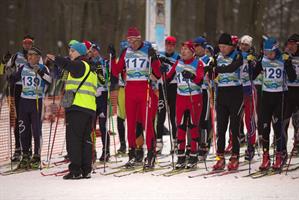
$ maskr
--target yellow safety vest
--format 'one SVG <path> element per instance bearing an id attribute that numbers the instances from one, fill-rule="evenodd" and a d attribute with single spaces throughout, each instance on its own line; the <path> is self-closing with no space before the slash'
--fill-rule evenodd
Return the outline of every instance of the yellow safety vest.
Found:
<path id="1" fill-rule="evenodd" d="M 77 92 L 75 96 L 75 98 L 72 105 L 76 105 L 77 106 L 95 111 L 96 111 L 96 99 L 95 94 L 96 96 L 97 77 L 95 73 L 94 72 L 90 72 L 90 74 Z M 85 71 L 84 75 L 80 78 L 76 78 L 72 77 L 70 73 L 68 75 L 65 88 L 66 91 L 71 90 L 75 92 L 79 86 L 80 84 L 87 75 L 90 70 L 90 67 L 88 63 L 84 61 L 81 61 L 84 63 L 85 67 Z"/>

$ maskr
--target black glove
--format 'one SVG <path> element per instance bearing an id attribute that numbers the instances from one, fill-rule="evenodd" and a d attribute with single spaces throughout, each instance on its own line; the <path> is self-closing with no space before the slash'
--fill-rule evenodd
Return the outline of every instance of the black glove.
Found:
<path id="1" fill-rule="evenodd" d="M 108 53 L 111 54 L 111 58 L 114 59 L 116 56 L 116 52 L 115 48 L 113 44 L 109 44 L 108 47 Z"/>
<path id="2" fill-rule="evenodd" d="M 162 64 L 160 67 L 160 72 L 163 73 L 167 73 L 169 70 L 168 66 Z"/>
<path id="3" fill-rule="evenodd" d="M 159 57 L 160 62 L 166 64 L 173 65 L 173 64 L 170 60 L 163 56 L 164 57 Z"/>
<path id="4" fill-rule="evenodd" d="M 148 51 L 148 56 L 151 57 L 152 61 L 159 59 L 158 58 L 155 50 L 151 47 L 150 47 Z"/>
<path id="5" fill-rule="evenodd" d="M 182 76 L 186 79 L 194 80 L 195 79 L 195 75 L 189 71 L 184 70 L 182 73 Z"/>
<path id="6" fill-rule="evenodd" d="M 3 56 L 2 61 L 2 63 L 5 64 L 8 62 L 12 55 L 11 55 L 9 51 Z"/>

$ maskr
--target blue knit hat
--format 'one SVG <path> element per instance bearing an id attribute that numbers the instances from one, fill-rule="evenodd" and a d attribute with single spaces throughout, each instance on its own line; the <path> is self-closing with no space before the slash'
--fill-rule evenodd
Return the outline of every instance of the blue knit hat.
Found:
<path id="1" fill-rule="evenodd" d="M 205 48 L 207 44 L 207 40 L 203 37 L 200 36 L 196 38 L 193 40 L 193 42 L 195 45 L 199 45 L 203 47 L 204 48 Z"/>
<path id="2" fill-rule="evenodd" d="M 70 46 L 70 48 L 74 49 L 75 50 L 82 56 L 82 55 L 86 55 L 87 53 L 87 49 L 84 43 L 78 42 L 79 43 L 75 43 Z"/>
<path id="3" fill-rule="evenodd" d="M 279 45 L 277 41 L 274 37 L 270 37 L 268 38 L 264 41 L 263 48 L 265 51 L 276 51 L 274 50 L 278 49 Z"/>

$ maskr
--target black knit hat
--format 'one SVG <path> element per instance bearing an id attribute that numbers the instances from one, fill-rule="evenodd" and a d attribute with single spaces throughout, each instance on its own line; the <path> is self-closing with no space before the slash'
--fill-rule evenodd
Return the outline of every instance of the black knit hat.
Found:
<path id="1" fill-rule="evenodd" d="M 299 35 L 298 34 L 294 34 L 292 35 L 288 38 L 288 42 L 294 42 L 298 43 L 299 41 Z"/>
<path id="2" fill-rule="evenodd" d="M 221 35 L 219 39 L 218 44 L 223 44 L 231 46 L 233 46 L 232 42 L 231 35 L 226 33 L 225 33 L 221 34 Z"/>
<path id="3" fill-rule="evenodd" d="M 30 48 L 28 52 L 30 52 L 30 51 L 35 53 L 41 56 L 42 54 L 41 50 L 40 49 L 36 47 L 32 47 L 31 50 Z"/>

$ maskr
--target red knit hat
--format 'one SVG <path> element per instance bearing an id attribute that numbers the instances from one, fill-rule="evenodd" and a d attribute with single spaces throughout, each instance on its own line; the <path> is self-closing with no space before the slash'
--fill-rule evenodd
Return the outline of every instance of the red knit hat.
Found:
<path id="1" fill-rule="evenodd" d="M 166 36 L 165 43 L 172 44 L 176 44 L 176 38 L 172 36 L 168 36 L 167 38 Z"/>
<path id="2" fill-rule="evenodd" d="M 127 38 L 135 38 L 133 37 L 137 38 L 141 38 L 141 36 L 140 32 L 137 27 L 130 27 L 128 30 L 127 34 Z"/>
<path id="3" fill-rule="evenodd" d="M 92 45 L 92 43 L 91 42 L 87 40 L 83 40 L 83 42 L 85 45 L 87 50 L 91 50 L 90 49 Z"/>
<path id="4" fill-rule="evenodd" d="M 185 46 L 190 49 L 190 50 L 193 54 L 195 51 L 194 45 L 192 41 L 190 40 L 188 40 L 184 42 L 183 41 L 182 46 Z"/>

